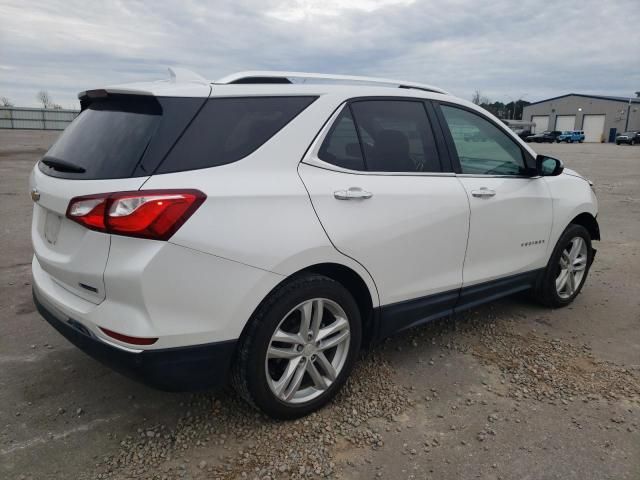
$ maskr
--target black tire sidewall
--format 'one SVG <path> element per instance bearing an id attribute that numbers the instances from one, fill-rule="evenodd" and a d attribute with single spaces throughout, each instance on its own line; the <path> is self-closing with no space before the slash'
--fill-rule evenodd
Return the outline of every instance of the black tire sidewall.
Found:
<path id="1" fill-rule="evenodd" d="M 267 306 L 252 333 L 251 346 L 246 358 L 247 364 L 245 369 L 246 383 L 253 401 L 257 407 L 273 417 L 284 419 L 298 418 L 316 410 L 331 400 L 345 382 L 357 358 L 361 341 L 361 319 L 357 304 L 349 292 L 339 283 L 326 277 L 314 275 L 293 280 L 293 284 L 272 303 Z M 324 394 L 308 402 L 294 405 L 282 402 L 271 391 L 266 380 L 265 361 L 266 353 L 273 333 L 283 318 L 294 308 L 301 303 L 312 298 L 327 298 L 339 304 L 345 312 L 350 323 L 350 344 L 346 362 L 337 378 Z"/>
<path id="2" fill-rule="evenodd" d="M 563 233 L 557 243 L 553 253 L 544 272 L 541 288 L 542 292 L 543 302 L 554 307 L 561 307 L 571 304 L 582 289 L 588 276 L 593 259 L 594 252 L 591 242 L 591 237 L 586 228 L 580 225 L 571 224 Z M 583 237 L 587 246 L 587 264 L 585 268 L 585 272 L 580 284 L 569 298 L 562 298 L 558 295 L 555 282 L 561 254 L 569 242 L 577 236 Z"/>

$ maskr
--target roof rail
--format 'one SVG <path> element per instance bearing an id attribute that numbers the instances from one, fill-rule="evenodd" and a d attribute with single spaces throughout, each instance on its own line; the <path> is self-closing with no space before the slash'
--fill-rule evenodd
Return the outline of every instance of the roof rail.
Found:
<path id="1" fill-rule="evenodd" d="M 276 83 L 297 83 L 290 80 L 293 79 L 301 79 L 303 83 L 309 80 L 320 80 L 339 83 L 352 83 L 352 82 L 373 84 L 382 86 L 384 85 L 399 88 L 417 89 L 432 92 L 444 94 L 448 94 L 448 92 L 437 87 L 425 84 L 406 81 L 372 77 L 300 72 L 272 71 L 245 71 L 232 74 L 221 78 L 213 82 L 215 84 L 253 84 Z"/>

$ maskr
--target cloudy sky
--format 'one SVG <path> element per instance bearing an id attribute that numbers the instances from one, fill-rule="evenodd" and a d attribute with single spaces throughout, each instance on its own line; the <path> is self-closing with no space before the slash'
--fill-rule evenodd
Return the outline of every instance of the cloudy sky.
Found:
<path id="1" fill-rule="evenodd" d="M 238 70 L 273 69 L 380 76 L 431 83 L 469 100 L 476 88 L 493 101 L 522 97 L 531 101 L 570 92 L 594 93 L 627 96 L 640 89 L 640 37 L 638 0 L 520 1 L 459 0 L 446 2 L 427 0 L 279 0 L 194 1 L 142 0 L 133 1 L 53 0 L 0 0 L 0 94 L 20 106 L 36 105 L 35 92 L 46 88 L 56 102 L 66 107 L 77 107 L 76 92 L 115 83 L 165 78 L 167 65 L 187 67 L 212 80 Z"/>

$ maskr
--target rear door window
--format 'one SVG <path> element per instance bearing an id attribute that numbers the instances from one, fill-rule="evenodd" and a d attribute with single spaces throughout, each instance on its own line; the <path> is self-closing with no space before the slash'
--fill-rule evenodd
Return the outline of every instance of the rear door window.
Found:
<path id="1" fill-rule="evenodd" d="M 324 161 L 343 168 L 357 171 L 366 170 L 356 128 L 348 105 L 342 111 L 332 126 L 318 153 L 318 158 Z"/>
<path id="2" fill-rule="evenodd" d="M 401 100 L 368 100 L 352 102 L 351 107 L 362 146 L 366 166 L 369 171 L 392 172 L 441 172 L 441 167 L 434 137 L 424 105 L 421 101 Z"/>
<path id="3" fill-rule="evenodd" d="M 299 96 L 295 97 L 255 97 L 213 98 L 209 99 L 183 135 L 155 173 L 167 173 L 213 167 L 228 164 L 244 158 L 260 147 L 314 101 L 318 97 Z"/>

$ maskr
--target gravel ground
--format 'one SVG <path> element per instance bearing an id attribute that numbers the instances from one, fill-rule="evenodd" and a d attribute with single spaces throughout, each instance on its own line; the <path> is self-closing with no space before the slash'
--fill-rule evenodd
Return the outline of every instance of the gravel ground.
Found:
<path id="1" fill-rule="evenodd" d="M 640 236 L 640 147 L 605 145 L 541 145 L 537 150 L 562 158 L 567 164 L 595 181 L 599 199 L 603 241 L 583 293 L 571 307 L 559 310 L 544 309 L 522 295 L 496 302 L 447 321 L 441 321 L 401 334 L 366 352 L 345 389 L 329 407 L 296 422 L 275 422 L 253 411 L 231 393 L 170 394 L 154 391 L 115 374 L 75 349 L 38 317 L 30 299 L 30 204 L 25 183 L 34 162 L 57 136 L 54 132 L 0 131 L 0 364 L 0 479 L 130 478 L 151 479 L 296 479 L 319 478 L 354 479 L 640 479 Z"/>

